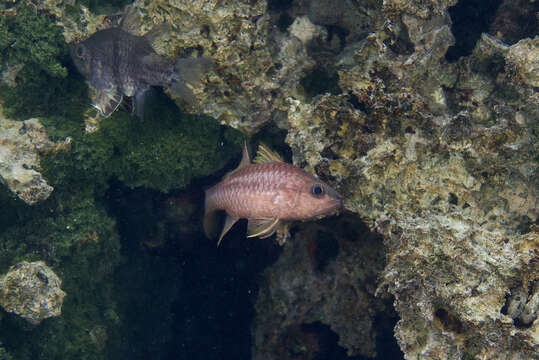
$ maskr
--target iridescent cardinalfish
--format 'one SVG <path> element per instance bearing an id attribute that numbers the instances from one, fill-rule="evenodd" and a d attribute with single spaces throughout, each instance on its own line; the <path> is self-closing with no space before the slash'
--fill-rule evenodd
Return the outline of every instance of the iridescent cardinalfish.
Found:
<path id="1" fill-rule="evenodd" d="M 152 47 L 150 38 L 156 34 L 150 33 L 145 36 L 135 36 L 119 28 L 110 28 L 105 30 L 100 30 L 87 39 L 72 46 L 71 51 L 72 58 L 77 68 L 97 91 L 97 100 L 94 105 L 104 117 L 108 117 L 118 108 L 124 96 L 135 97 L 135 109 L 138 116 L 143 117 L 143 107 L 145 96 L 151 86 L 160 86 L 169 88 L 174 94 L 190 105 L 196 102 L 195 97 L 189 86 L 195 86 L 201 78 L 212 66 L 212 61 L 207 58 L 182 58 L 175 61 L 158 55 Z"/>
<path id="2" fill-rule="evenodd" d="M 342 207 L 342 198 L 336 191 L 326 184 L 300 168 L 284 162 L 280 156 L 270 150 L 265 145 L 260 145 L 254 162 L 252 165 L 246 145 L 244 145 L 242 160 L 237 168 L 225 176 L 222 181 L 206 191 L 205 206 L 204 229 L 209 239 L 216 233 L 215 229 L 216 219 L 215 215 L 218 210 L 225 210 L 227 215 L 218 242 L 218 246 L 225 235 L 240 218 L 248 218 L 248 237 L 266 238 L 278 232 L 278 241 L 281 245 L 286 241 L 287 227 L 290 221 L 317 219 L 327 216 L 339 211 Z"/>

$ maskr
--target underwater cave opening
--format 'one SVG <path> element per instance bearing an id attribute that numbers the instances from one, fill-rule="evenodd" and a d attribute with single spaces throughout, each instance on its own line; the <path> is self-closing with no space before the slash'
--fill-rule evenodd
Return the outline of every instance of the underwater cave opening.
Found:
<path id="1" fill-rule="evenodd" d="M 209 176 L 183 190 L 173 191 L 166 195 L 160 192 L 142 188 L 131 189 L 117 181 L 111 182 L 107 197 L 110 212 L 116 219 L 121 239 L 122 251 L 125 261 L 116 272 L 115 283 L 119 297 L 118 310 L 122 322 L 107 343 L 108 358 L 153 359 L 222 359 L 227 358 L 246 359 L 251 357 L 251 322 L 255 314 L 254 304 L 257 296 L 259 274 L 270 264 L 275 261 L 280 251 L 279 245 L 269 241 L 255 241 L 245 238 L 245 223 L 233 228 L 218 248 L 214 240 L 206 239 L 202 231 L 201 221 L 203 198 L 202 189 L 219 178 Z"/>
<path id="2" fill-rule="evenodd" d="M 454 6 L 448 9 L 452 22 L 451 31 L 455 38 L 455 44 L 448 49 L 445 56 L 446 60 L 450 62 L 456 62 L 460 57 L 470 55 L 477 41 L 483 32 L 487 32 L 493 20 L 497 10 L 503 0 L 468 0 L 466 1 L 460 1 Z"/>

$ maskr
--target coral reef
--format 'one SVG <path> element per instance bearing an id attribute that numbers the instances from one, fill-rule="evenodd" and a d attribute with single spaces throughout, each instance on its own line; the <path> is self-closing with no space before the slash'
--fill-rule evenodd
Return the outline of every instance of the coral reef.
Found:
<path id="1" fill-rule="evenodd" d="M 533 39 L 523 39 L 513 46 L 511 46 L 505 58 L 508 69 L 511 69 L 515 73 L 513 75 L 516 81 L 520 81 L 531 87 L 539 87 L 539 36 L 537 36 Z"/>
<path id="2" fill-rule="evenodd" d="M 458 60 L 458 67 L 444 61 L 444 55 L 452 41 L 446 7 L 452 2 L 441 2 L 431 8 L 417 2 L 406 5 L 393 1 L 384 3 L 383 13 L 394 23 L 344 50 L 336 60 L 340 88 L 346 95 L 321 95 L 309 103 L 292 98 L 288 118 L 289 130 L 287 141 L 293 149 L 295 162 L 331 179 L 346 197 L 345 207 L 358 214 L 384 236 L 388 260 L 378 294 L 388 291 L 395 296 L 395 305 L 400 317 L 395 333 L 406 358 L 459 359 L 465 356 L 480 358 L 535 358 L 539 344 L 535 335 L 539 321 L 533 315 L 520 317 L 524 310 L 507 313 L 507 295 L 525 293 L 518 301 L 530 313 L 536 298 L 538 231 L 536 224 L 538 212 L 537 122 L 539 111 L 536 89 L 530 86 L 534 80 L 536 40 L 525 39 L 510 47 L 486 35 L 480 38 L 472 55 Z M 401 51 L 409 47 L 396 44 L 403 25 L 414 50 L 410 53 Z"/>
<path id="3" fill-rule="evenodd" d="M 14 313 L 20 316 L 32 324 L 37 325 L 44 319 L 61 315 L 61 307 L 66 293 L 61 290 L 61 280 L 43 261 L 31 262 L 23 262 L 13 265 L 8 272 L 0 280 L 0 305 L 8 312 Z"/>
<path id="4" fill-rule="evenodd" d="M 0 219 L 0 266 L 4 272 L 16 262 L 42 259 L 57 268 L 68 294 L 61 317 L 42 323 L 26 344 L 7 348 L 21 360 L 40 354 L 44 358 L 104 358 L 111 332 L 120 322 L 109 277 L 120 262 L 115 223 L 102 208 L 111 178 L 130 186 L 168 192 L 217 171 L 238 154 L 241 135 L 218 125 L 218 121 L 251 135 L 269 123 L 285 130 L 295 164 L 313 172 L 345 196 L 346 218 L 323 224 L 300 224 L 277 263 L 267 270 L 257 305 L 252 352 L 254 358 L 313 358 L 320 354 L 321 335 L 316 326 L 327 326 L 350 355 L 382 356 L 376 331 L 379 314 L 389 311 L 387 301 L 392 298 L 399 320 L 393 332 L 406 359 L 537 359 L 539 351 L 537 304 L 539 300 L 538 155 L 539 114 L 537 37 L 530 11 L 533 1 L 484 2 L 403 0 L 371 1 L 220 1 L 214 0 L 136 1 L 121 12 L 95 14 L 104 5 L 99 1 L 69 2 L 42 0 L 0 12 L 0 39 L 3 107 L 12 119 L 39 118 L 51 140 L 73 138 L 70 150 L 41 156 L 39 171 L 56 190 L 49 198 L 30 210 L 0 193 L 7 220 Z M 187 111 L 204 113 L 214 118 L 180 114 L 177 107 L 160 93 L 146 120 L 132 119 L 122 110 L 98 124 L 99 130 L 87 135 L 83 129 L 84 114 L 90 103 L 83 80 L 70 69 L 64 44 L 76 42 L 103 28 L 120 25 L 140 36 L 165 22 L 169 25 L 154 42 L 156 51 L 163 56 L 207 56 L 215 60 L 215 69 L 195 92 L 201 103 Z M 474 5 L 475 16 L 487 7 L 488 13 L 477 26 L 465 27 L 466 8 Z M 362 226 L 360 219 L 384 239 L 367 237 L 352 228 Z M 27 48 L 38 32 L 43 32 L 43 49 Z M 6 316 L 0 324 L 7 329 L 17 321 Z M 2 343 L 20 344 L 2 331 Z M 320 246 L 337 246 L 324 256 Z M 10 123 L 12 132 L 22 128 L 24 123 Z M 146 248 L 163 243 L 141 240 Z M 188 196 L 174 200 L 181 204 L 193 200 Z M 10 45 L 20 38 L 20 51 Z"/>
<path id="5" fill-rule="evenodd" d="M 300 225 L 293 238 L 285 244 L 283 252 L 276 263 L 266 269 L 256 305 L 258 315 L 253 326 L 253 359 L 305 359 L 314 358 L 320 351 L 317 340 L 312 344 L 316 332 L 310 331 L 311 335 L 302 340 L 302 326 L 318 323 L 329 325 L 330 329 L 339 335 L 339 345 L 346 348 L 349 356 L 358 356 L 373 357 L 384 349 L 376 349 L 376 337 L 380 335 L 376 328 L 382 321 L 378 315 L 383 313 L 389 316 L 392 311 L 390 302 L 375 298 L 376 282 L 384 267 L 384 248 L 380 238 L 371 234 L 366 227 L 358 229 L 356 220 L 350 217 L 342 219 L 330 219 L 315 225 Z"/>

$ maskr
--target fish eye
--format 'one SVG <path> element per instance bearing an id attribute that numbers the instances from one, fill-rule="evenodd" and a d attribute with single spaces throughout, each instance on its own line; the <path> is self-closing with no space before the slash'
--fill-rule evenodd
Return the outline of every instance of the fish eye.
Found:
<path id="1" fill-rule="evenodd" d="M 83 46 L 82 45 L 78 45 L 75 50 L 75 52 L 76 56 L 80 58 L 84 57 L 85 53 L 85 50 Z"/>
<path id="2" fill-rule="evenodd" d="M 324 195 L 325 191 L 323 186 L 321 184 L 317 183 L 316 183 L 312 185 L 310 191 L 313 196 L 319 197 L 323 195 Z"/>

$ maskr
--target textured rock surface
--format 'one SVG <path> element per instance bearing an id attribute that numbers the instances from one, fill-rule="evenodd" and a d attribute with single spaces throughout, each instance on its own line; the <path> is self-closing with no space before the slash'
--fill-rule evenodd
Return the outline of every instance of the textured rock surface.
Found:
<path id="1" fill-rule="evenodd" d="M 184 0 L 171 3 L 164 1 L 136 1 L 124 10 L 128 15 L 95 15 L 82 6 L 76 17 L 72 16 L 64 5 L 55 1 L 41 1 L 39 7 L 52 13 L 57 17 L 56 23 L 64 28 L 64 36 L 69 44 L 86 38 L 98 30 L 117 25 L 136 35 L 144 35 L 158 24 L 167 23 L 170 28 L 157 30 L 153 43 L 157 52 L 168 57 L 189 56 L 204 56 L 213 58 L 216 70 L 204 80 L 200 89 L 193 89 L 201 104 L 187 110 L 194 113 L 202 112 L 243 131 L 253 133 L 271 119 L 278 120 L 286 108 L 286 96 L 296 92 L 300 79 L 314 63 L 307 54 L 306 43 L 296 36 L 280 33 L 271 22 L 266 10 L 267 1 L 237 1 L 226 3 L 215 0 Z M 300 37 L 309 37 L 309 32 L 320 30 L 305 25 Z"/>
<path id="2" fill-rule="evenodd" d="M 539 109 L 536 89 L 530 87 L 534 65 L 534 41 L 524 40 L 510 47 L 486 35 L 479 41 L 472 56 L 460 59 L 457 64 L 447 63 L 443 57 L 452 40 L 446 8 L 449 2 L 431 8 L 417 3 L 391 1 L 384 4 L 384 13 L 394 21 L 393 27 L 373 33 L 338 58 L 339 84 L 346 96 L 322 95 L 309 104 L 293 98 L 288 114 L 289 130 L 287 141 L 294 150 L 295 162 L 331 179 L 346 197 L 346 208 L 361 215 L 385 237 L 388 260 L 379 292 L 388 291 L 395 296 L 395 306 L 401 318 L 394 332 L 407 359 L 460 359 L 465 356 L 480 358 L 536 358 L 539 345 L 537 316 L 532 315 L 537 295 L 539 233 L 535 225 L 538 213 L 537 132 Z M 414 51 L 402 51 L 407 48 L 396 32 L 403 25 L 406 30 Z M 513 302 L 507 300 L 521 293 Z"/>
<path id="3" fill-rule="evenodd" d="M 269 120 L 288 130 L 287 143 L 292 147 L 295 163 L 317 174 L 346 196 L 345 209 L 358 215 L 383 236 L 387 260 L 379 281 L 371 277 L 359 280 L 345 275 L 361 272 L 362 242 L 335 236 L 342 251 L 320 272 L 316 273 L 301 252 L 317 227 L 301 227 L 295 243 L 289 241 L 280 261 L 268 273 L 258 301 L 259 318 L 256 322 L 253 357 L 283 356 L 292 346 L 285 341 L 297 335 L 315 349 L 317 340 L 302 333 L 301 324 L 316 322 L 328 324 L 351 354 L 374 355 L 373 314 L 384 307 L 371 296 L 376 285 L 380 296 L 391 294 L 400 319 L 394 333 L 407 359 L 491 359 L 495 358 L 534 359 L 539 352 L 539 321 L 537 317 L 539 246 L 538 212 L 539 100 L 537 92 L 537 39 L 519 39 L 518 23 L 506 12 L 517 13 L 507 1 L 498 13 L 490 31 L 498 39 L 483 33 L 472 54 L 448 63 L 445 56 L 456 40 L 448 10 L 457 0 L 423 1 L 302 1 L 280 2 L 250 1 L 179 1 L 136 1 L 132 7 L 137 36 L 166 21 L 172 27 L 156 50 L 169 57 L 206 55 L 215 59 L 216 69 L 196 91 L 201 101 L 199 109 L 227 124 L 252 134 Z M 64 27 L 67 42 L 78 41 L 99 29 L 118 24 L 121 16 L 95 16 L 84 9 L 77 19 L 71 19 L 59 1 L 44 1 Z M 358 329 L 350 329 L 340 308 L 349 296 L 358 300 L 352 312 L 361 312 Z M 316 83 L 314 73 L 339 83 L 331 88 L 326 80 Z M 380 264 L 368 262 L 367 273 L 376 275 Z M 299 355 L 312 356 L 300 346 Z M 342 291 L 342 299 L 331 296 Z"/>
<path id="4" fill-rule="evenodd" d="M 266 270 L 256 306 L 258 315 L 253 328 L 253 347 L 254 359 L 309 359 L 318 356 L 323 357 L 320 333 L 309 329 L 309 325 L 318 323 L 329 325 L 330 329 L 339 335 L 339 345 L 347 349 L 350 356 L 361 355 L 371 357 L 376 355 L 376 338 L 379 333 L 376 329 L 375 317 L 382 312 L 389 315 L 392 311 L 390 303 L 374 297 L 376 280 L 384 268 L 384 249 L 379 237 L 370 235 L 367 228 L 358 229 L 356 220 L 352 218 L 328 220 L 322 225 L 302 225 L 293 238 L 285 243 L 284 250 L 277 262 Z"/>
<path id="5" fill-rule="evenodd" d="M 61 290 L 61 280 L 43 261 L 31 262 L 31 263 L 23 261 L 11 267 L 9 271 L 0 280 L 0 305 L 8 312 L 14 313 L 20 316 L 32 324 L 38 324 L 44 319 L 60 315 L 65 292 Z"/>
<path id="6" fill-rule="evenodd" d="M 64 146 L 51 142 L 48 138 L 43 127 L 40 123 L 38 119 L 31 119 L 20 122 L 10 121 L 0 116 L 0 181 L 8 187 L 11 191 L 28 204 L 32 205 L 39 201 L 47 199 L 50 195 L 53 189 L 36 169 L 39 167 L 39 153 L 53 149 L 58 146 Z"/>
<path id="7" fill-rule="evenodd" d="M 539 87 L 539 36 L 532 39 L 525 39 L 512 46 L 507 54 L 506 59 L 508 66 L 512 67 L 519 79 L 527 85 L 535 87 Z"/>

